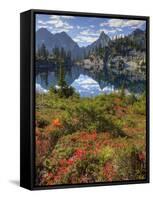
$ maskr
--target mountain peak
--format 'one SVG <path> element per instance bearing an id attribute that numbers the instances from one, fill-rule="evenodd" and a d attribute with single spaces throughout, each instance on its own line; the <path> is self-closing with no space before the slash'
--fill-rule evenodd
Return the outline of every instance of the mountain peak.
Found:
<path id="1" fill-rule="evenodd" d="M 134 35 L 143 34 L 144 32 L 144 31 L 138 28 L 134 30 L 133 33 Z"/>
<path id="2" fill-rule="evenodd" d="M 61 33 L 62 35 L 66 35 L 68 34 L 64 31 L 62 31 Z"/>
<path id="3" fill-rule="evenodd" d="M 68 36 L 68 34 L 66 32 L 62 31 L 63 32 L 58 32 L 54 34 L 56 35 Z"/>
<path id="4" fill-rule="evenodd" d="M 68 39 L 72 40 L 72 39 L 66 32 L 62 31 L 63 32 L 56 33 L 55 36 L 66 39 Z"/>
<path id="5" fill-rule="evenodd" d="M 103 30 L 100 35 L 100 38 L 107 35 L 105 33 Z"/>
<path id="6" fill-rule="evenodd" d="M 91 50 L 96 48 L 97 46 L 97 48 L 102 47 L 102 48 L 108 46 L 108 45 L 110 41 L 111 40 L 107 34 L 106 35 L 104 31 L 103 30 L 100 34 L 99 38 L 94 42 L 87 47 L 87 52 Z"/>
<path id="7" fill-rule="evenodd" d="M 104 33 L 106 32 L 102 31 L 99 37 L 100 40 L 104 40 L 109 41 L 110 39 L 108 35 Z"/>
<path id="8" fill-rule="evenodd" d="M 48 30 L 48 29 L 41 27 L 43 28 L 38 29 L 37 32 L 43 33 L 47 32 L 48 34 L 48 32 L 51 34 L 50 30 L 49 32 Z"/>
<path id="9" fill-rule="evenodd" d="M 45 38 L 49 39 L 50 38 L 54 35 L 47 29 L 45 28 L 41 28 L 37 30 L 37 36 L 40 40 L 41 37 L 41 40 L 45 40 Z"/>

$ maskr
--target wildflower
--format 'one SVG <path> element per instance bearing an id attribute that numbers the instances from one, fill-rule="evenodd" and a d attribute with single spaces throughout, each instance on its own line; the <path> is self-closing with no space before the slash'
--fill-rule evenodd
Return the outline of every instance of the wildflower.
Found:
<path id="1" fill-rule="evenodd" d="M 56 120 L 55 118 L 52 122 L 53 126 L 58 127 L 62 126 L 61 125 L 61 123 L 59 119 L 57 118 Z"/>

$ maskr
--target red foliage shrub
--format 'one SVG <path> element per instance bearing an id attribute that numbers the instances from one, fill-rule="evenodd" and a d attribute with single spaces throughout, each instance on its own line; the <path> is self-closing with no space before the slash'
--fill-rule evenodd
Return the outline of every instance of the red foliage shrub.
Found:
<path id="1" fill-rule="evenodd" d="M 77 158 L 81 158 L 86 155 L 86 151 L 81 149 L 78 149 L 75 151 L 75 155 Z"/>
<path id="2" fill-rule="evenodd" d="M 112 181 L 115 174 L 115 172 L 114 167 L 110 161 L 109 161 L 107 162 L 106 162 L 103 168 L 103 172 L 104 178 L 108 181 Z"/>
<path id="3" fill-rule="evenodd" d="M 141 161 L 144 161 L 145 159 L 145 154 L 142 152 L 141 151 L 138 155 L 138 159 Z"/>

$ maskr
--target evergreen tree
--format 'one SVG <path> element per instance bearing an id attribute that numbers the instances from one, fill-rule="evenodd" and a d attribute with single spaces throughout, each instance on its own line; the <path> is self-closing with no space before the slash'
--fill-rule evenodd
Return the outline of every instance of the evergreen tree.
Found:
<path id="1" fill-rule="evenodd" d="M 61 89 L 67 86 L 67 84 L 65 80 L 65 75 L 64 68 L 61 64 L 60 66 L 59 71 L 59 79 L 58 84 L 61 88 Z"/>
<path id="2" fill-rule="evenodd" d="M 64 61 L 66 57 L 66 52 L 65 52 L 63 47 L 62 47 L 60 52 L 60 56 Z"/>
<path id="3" fill-rule="evenodd" d="M 36 54 L 39 59 L 41 56 L 40 46 L 38 46 L 38 49 Z"/>
<path id="4" fill-rule="evenodd" d="M 123 99 L 125 96 L 125 87 L 123 83 L 120 90 L 120 97 Z"/>
<path id="5" fill-rule="evenodd" d="M 55 60 L 56 58 L 57 62 L 60 57 L 60 53 L 59 48 L 55 47 L 53 50 L 53 53 Z"/>
<path id="6" fill-rule="evenodd" d="M 71 65 L 71 52 L 69 50 L 66 55 L 65 61 L 66 65 L 69 65 L 67 66 Z"/>
<path id="7" fill-rule="evenodd" d="M 46 59 L 47 57 L 47 51 L 46 47 L 44 43 L 43 42 L 40 48 L 40 55 L 44 58 Z"/>

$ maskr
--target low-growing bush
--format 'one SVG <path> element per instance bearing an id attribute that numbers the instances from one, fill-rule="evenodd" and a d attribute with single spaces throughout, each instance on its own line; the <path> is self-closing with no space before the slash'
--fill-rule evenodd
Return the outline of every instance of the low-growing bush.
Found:
<path id="1" fill-rule="evenodd" d="M 61 97 L 54 91 L 50 91 L 48 94 L 44 95 L 45 106 L 41 106 L 37 108 L 36 119 L 36 185 L 70 184 L 94 182 L 117 181 L 128 180 L 145 179 L 146 174 L 145 141 L 144 143 L 145 133 L 145 95 L 137 97 L 131 95 L 121 98 L 120 94 L 102 95 L 91 98 L 80 98 L 74 95 L 70 96 L 69 98 Z M 41 102 L 41 96 L 37 96 L 37 102 Z"/>
<path id="2" fill-rule="evenodd" d="M 98 155 L 100 160 L 101 164 L 103 164 L 110 160 L 112 160 L 114 156 L 114 152 L 113 148 L 112 148 L 108 146 L 105 147 L 100 151 Z"/>
<path id="3" fill-rule="evenodd" d="M 37 125 L 39 128 L 43 128 L 47 126 L 47 124 L 48 126 L 50 122 L 47 120 L 43 118 L 38 118 L 37 121 Z"/>
<path id="4" fill-rule="evenodd" d="M 133 109 L 135 114 L 146 115 L 146 105 L 142 102 L 136 102 L 135 104 L 134 102 Z"/>
<path id="5" fill-rule="evenodd" d="M 145 177 L 145 158 L 144 154 L 141 154 L 141 153 L 140 149 L 139 152 L 135 146 L 132 146 L 126 150 L 125 149 L 121 150 L 120 151 L 118 154 L 118 161 L 117 159 L 118 167 L 118 179 L 125 180 L 131 180 L 144 179 Z M 140 156 L 142 155 L 142 157 Z"/>

